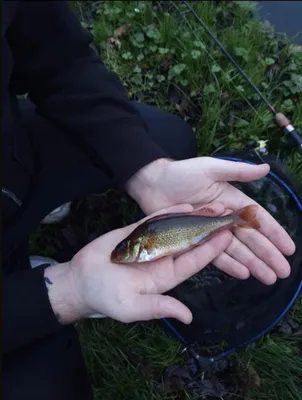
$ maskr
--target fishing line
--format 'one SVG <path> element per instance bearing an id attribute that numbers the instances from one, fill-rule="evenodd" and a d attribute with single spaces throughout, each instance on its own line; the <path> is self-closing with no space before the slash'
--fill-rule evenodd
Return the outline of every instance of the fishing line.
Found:
<path id="1" fill-rule="evenodd" d="M 264 103 L 272 114 L 275 122 L 283 131 L 286 134 L 290 137 L 292 141 L 296 146 L 298 151 L 302 152 L 302 138 L 299 133 L 286 116 L 282 112 L 277 112 L 273 106 L 260 90 L 257 87 L 238 64 L 221 43 L 201 18 L 195 11 L 187 1 L 181 1 L 191 13 L 197 20 L 206 32 L 218 46 L 222 52 L 226 57 L 233 65 L 239 73 L 243 76 L 246 81 L 254 91 Z M 183 19 L 185 19 L 181 12 L 180 14 Z M 171 2 L 174 7 L 177 8 L 173 2 Z"/>
<path id="2" fill-rule="evenodd" d="M 258 95 L 267 106 L 274 116 L 275 115 L 277 114 L 274 108 L 263 94 L 255 85 L 233 58 L 227 51 L 223 46 L 221 42 L 216 38 L 212 32 L 198 15 L 188 3 L 187 1 L 183 1 L 183 2 L 186 6 L 196 18 L 203 27 L 204 29 L 212 39 L 213 39 L 220 49 L 228 59 L 234 66 L 239 73 L 243 76 L 252 88 Z"/>
<path id="3" fill-rule="evenodd" d="M 206 49 L 206 47 L 200 39 L 192 27 L 192 26 L 188 20 L 183 14 L 179 8 L 175 3 L 174 1 L 171 1 L 171 3 L 181 16 L 182 18 L 186 23 L 197 40 L 198 41 L 203 45 L 203 49 L 211 60 L 216 64 L 217 64 L 217 62 L 210 52 Z M 233 81 L 233 77 L 229 82 L 231 83 L 237 92 L 246 102 L 255 113 L 256 114 L 258 114 L 258 112 L 250 102 L 245 96 L 237 87 Z M 220 67 L 222 72 L 228 77 L 228 73 L 221 67 Z M 218 83 L 218 81 L 214 73 L 213 75 L 215 79 L 216 83 Z"/>

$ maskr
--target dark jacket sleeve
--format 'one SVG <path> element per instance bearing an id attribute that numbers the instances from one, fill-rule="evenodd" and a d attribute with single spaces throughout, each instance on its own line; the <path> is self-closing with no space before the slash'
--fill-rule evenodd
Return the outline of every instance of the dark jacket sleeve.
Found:
<path id="1" fill-rule="evenodd" d="M 16 93 L 28 93 L 35 104 L 39 113 L 61 125 L 66 133 L 86 149 L 93 162 L 101 166 L 105 163 L 112 178 L 121 186 L 139 169 L 150 162 L 167 155 L 149 136 L 145 125 L 141 117 L 127 97 L 121 82 L 115 74 L 107 70 L 99 57 L 91 47 L 92 35 L 84 29 L 66 1 L 21 1 L 14 21 L 8 32 L 8 38 L 15 62 L 15 67 L 12 84 Z"/>
<path id="2" fill-rule="evenodd" d="M 49 299 L 46 286 L 44 282 L 44 266 L 36 268 L 13 273 L 3 278 L 2 283 L 2 348 L 4 355 L 30 343 L 31 342 L 56 331 L 61 327 L 52 309 Z"/>

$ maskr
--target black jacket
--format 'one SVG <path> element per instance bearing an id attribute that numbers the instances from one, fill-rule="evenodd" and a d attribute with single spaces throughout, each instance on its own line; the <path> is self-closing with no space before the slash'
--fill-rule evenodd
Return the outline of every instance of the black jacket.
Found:
<path id="1" fill-rule="evenodd" d="M 27 137 L 21 126 L 17 107 L 16 96 L 28 93 L 41 115 L 59 124 L 69 136 L 82 145 L 90 156 L 92 161 L 102 168 L 105 163 L 111 176 L 117 184 L 122 185 L 137 171 L 149 162 L 167 155 L 149 137 L 143 122 L 128 99 L 119 79 L 106 69 L 91 47 L 92 37 L 82 26 L 65 1 L 3 1 L 2 6 L 2 166 L 2 216 L 4 220 L 3 231 L 3 277 L 2 281 L 3 293 L 2 321 L 3 349 L 5 354 L 58 329 L 59 325 L 52 311 L 45 286 L 42 269 L 9 268 L 6 262 L 11 244 L 8 239 L 11 230 L 18 221 L 18 216 L 28 197 L 34 174 L 34 165 Z M 13 240 L 18 243 L 18 235 L 13 234 Z"/>

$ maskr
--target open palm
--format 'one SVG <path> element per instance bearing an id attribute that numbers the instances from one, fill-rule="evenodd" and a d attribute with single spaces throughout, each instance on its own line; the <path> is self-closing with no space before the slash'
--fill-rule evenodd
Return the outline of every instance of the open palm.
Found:
<path id="1" fill-rule="evenodd" d="M 171 256 L 143 264 L 123 265 L 110 262 L 110 255 L 115 246 L 143 221 L 110 232 L 94 240 L 79 251 L 69 263 L 72 273 L 75 290 L 78 300 L 78 308 L 82 317 L 91 317 L 106 316 L 126 323 L 135 321 L 155 319 L 166 317 L 175 318 L 187 324 L 191 323 L 192 317 L 191 311 L 183 303 L 172 297 L 163 294 L 198 272 L 222 252 L 230 242 L 232 235 L 228 232 L 222 232 L 200 246 L 191 250 L 175 259 Z M 166 209 L 157 214 L 169 212 L 189 212 L 193 210 L 192 206 L 187 204 Z M 213 213 L 220 212 L 224 208 L 219 204 L 213 204 Z"/>
<path id="2" fill-rule="evenodd" d="M 140 200 L 140 206 L 148 214 L 162 208 L 178 204 L 188 203 L 196 207 L 221 201 L 227 213 L 250 204 L 258 204 L 228 182 L 235 181 L 247 182 L 259 179 L 269 173 L 269 165 L 256 166 L 243 163 L 220 160 L 209 157 L 198 157 L 182 161 L 168 162 L 158 177 L 155 186 Z M 240 229 L 235 230 L 230 244 L 225 251 L 216 258 L 213 263 L 223 271 L 234 274 L 243 279 L 248 278 L 250 274 L 265 284 L 274 284 L 277 278 L 286 278 L 290 272 L 290 266 L 284 255 L 292 255 L 295 250 L 295 245 L 287 233 L 273 217 L 263 208 L 259 204 L 259 210 L 257 217 L 261 225 L 260 230 Z"/>

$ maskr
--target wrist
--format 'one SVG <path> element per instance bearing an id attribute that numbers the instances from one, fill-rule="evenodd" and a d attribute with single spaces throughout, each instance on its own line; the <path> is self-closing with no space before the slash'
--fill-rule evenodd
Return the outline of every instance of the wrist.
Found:
<path id="1" fill-rule="evenodd" d="M 167 165 L 174 161 L 168 158 L 160 158 L 148 164 L 142 168 L 133 175 L 127 182 L 125 186 L 125 189 L 129 196 L 131 197 L 140 204 L 143 197 L 148 197 L 157 186 L 164 171 Z"/>
<path id="2" fill-rule="evenodd" d="M 66 263 L 56 264 L 45 269 L 44 274 L 44 278 L 51 306 L 59 322 L 64 325 L 73 323 L 81 319 L 82 315 L 80 304 L 78 297 L 77 289 L 76 289 L 72 271 L 68 262 Z"/>

